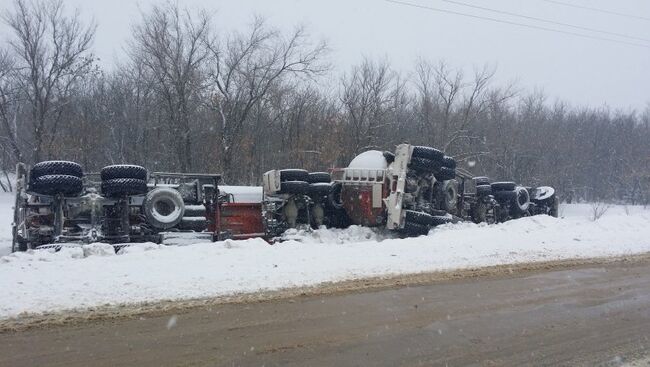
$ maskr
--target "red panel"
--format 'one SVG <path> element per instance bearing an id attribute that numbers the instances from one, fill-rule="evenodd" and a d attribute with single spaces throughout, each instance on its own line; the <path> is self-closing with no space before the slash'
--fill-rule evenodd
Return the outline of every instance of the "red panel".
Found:
<path id="1" fill-rule="evenodd" d="M 378 208 L 373 208 L 372 203 L 372 184 L 344 184 L 342 188 L 341 199 L 346 212 L 354 224 L 366 226 L 378 226 L 384 223 L 385 216 L 385 212 L 382 202 L 382 207 Z"/>
<path id="2" fill-rule="evenodd" d="M 242 239 L 245 238 L 260 237 L 264 236 L 265 232 L 262 215 L 262 203 L 223 203 L 217 206 L 216 220 L 217 226 L 215 234 L 226 232 L 232 235 L 232 238 Z"/>

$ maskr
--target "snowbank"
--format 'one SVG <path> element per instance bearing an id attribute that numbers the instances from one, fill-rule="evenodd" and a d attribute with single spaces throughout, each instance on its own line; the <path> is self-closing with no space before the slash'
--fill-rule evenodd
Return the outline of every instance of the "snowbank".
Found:
<path id="1" fill-rule="evenodd" d="M 34 313 L 102 305 L 148 301 L 198 298 L 308 285 L 356 278 L 536 261 L 613 256 L 650 252 L 650 211 L 639 208 L 613 208 L 597 221 L 590 221 L 590 207 L 570 206 L 563 209 L 564 213 L 572 213 L 563 219 L 542 216 L 526 218 L 492 226 L 467 223 L 446 225 L 435 229 L 427 236 L 405 239 L 394 238 L 393 234 L 356 226 L 345 230 L 292 231 L 286 234 L 287 241 L 271 246 L 259 239 L 192 244 L 185 246 L 164 246 L 152 244 L 142 244 L 126 247 L 116 254 L 105 244 L 95 244 L 53 252 L 43 250 L 9 255 L 0 258 L 0 289 L 4 290 L 0 302 L 0 319 L 15 316 L 25 312 Z M 8 221 L 3 216 L 2 241 L 9 240 Z M 1 213 L 10 213 L 11 203 L 8 211 L 6 205 Z"/>

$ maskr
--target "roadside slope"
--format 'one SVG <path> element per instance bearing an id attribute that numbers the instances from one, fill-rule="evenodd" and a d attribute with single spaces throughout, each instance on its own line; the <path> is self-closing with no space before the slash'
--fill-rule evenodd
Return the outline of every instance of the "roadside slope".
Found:
<path id="1" fill-rule="evenodd" d="M 344 230 L 320 230 L 309 233 L 295 232 L 288 234 L 290 240 L 271 246 L 259 239 L 195 244 L 184 246 L 165 246 L 142 244 L 126 248 L 116 256 L 107 245 L 97 244 L 55 252 L 38 251 L 8 255 L 0 259 L 0 288 L 4 290 L 0 303 L 0 318 L 13 318 L 33 314 L 85 309 L 126 304 L 136 305 L 161 301 L 203 299 L 318 285 L 324 283 L 377 277 L 382 278 L 408 274 L 446 271 L 512 264 L 627 256 L 650 252 L 650 211 L 637 209 L 631 212 L 612 212 L 596 221 L 577 215 L 560 219 L 543 216 L 526 218 L 492 226 L 465 223 L 438 227 L 427 236 L 404 239 L 393 238 L 388 234 L 375 232 L 367 228 L 354 227 Z"/>

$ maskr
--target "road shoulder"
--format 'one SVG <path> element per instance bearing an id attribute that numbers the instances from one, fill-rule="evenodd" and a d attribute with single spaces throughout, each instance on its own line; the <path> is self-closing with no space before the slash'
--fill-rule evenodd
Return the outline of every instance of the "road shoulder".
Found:
<path id="1" fill-rule="evenodd" d="M 172 300 L 147 303 L 117 305 L 39 314 L 26 314 L 16 318 L 0 320 L 0 333 L 17 332 L 35 328 L 46 328 L 122 319 L 135 318 L 143 316 L 161 316 L 186 313 L 199 309 L 225 304 L 244 304 L 276 301 L 297 298 L 373 291 L 412 286 L 454 282 L 475 278 L 510 278 L 523 277 L 536 273 L 609 264 L 619 264 L 629 266 L 650 264 L 650 253 L 643 254 L 618 257 L 581 259 L 512 264 L 434 272 L 406 274 L 323 283 L 315 286 L 290 288 L 272 291 L 230 295 L 229 296 L 176 301 Z"/>

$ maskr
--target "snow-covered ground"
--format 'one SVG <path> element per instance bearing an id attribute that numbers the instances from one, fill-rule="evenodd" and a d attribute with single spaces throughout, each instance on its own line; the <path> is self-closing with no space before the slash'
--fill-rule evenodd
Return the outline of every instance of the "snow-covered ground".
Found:
<path id="1" fill-rule="evenodd" d="M 110 246 L 99 244 L 88 245 L 81 248 L 65 248 L 58 252 L 40 251 L 12 254 L 0 258 L 0 319 L 25 314 L 115 304 L 162 300 L 189 299 L 310 285 L 326 282 L 368 277 L 527 262 L 614 256 L 650 252 L 650 208 L 612 206 L 598 221 L 591 221 L 591 205 L 580 204 L 561 207 L 564 218 L 558 219 L 545 216 L 530 217 L 491 226 L 466 223 L 438 227 L 427 236 L 405 239 L 394 238 L 390 233 L 372 231 L 368 228 L 354 227 L 344 230 L 319 230 L 309 233 L 296 231 L 287 235 L 288 240 L 272 246 L 260 239 L 193 244 L 185 246 L 164 246 L 152 244 L 140 244 L 125 248 L 116 255 Z M 3 194 L 0 198 L 0 253 L 7 254 L 10 248 L 11 197 Z"/>

